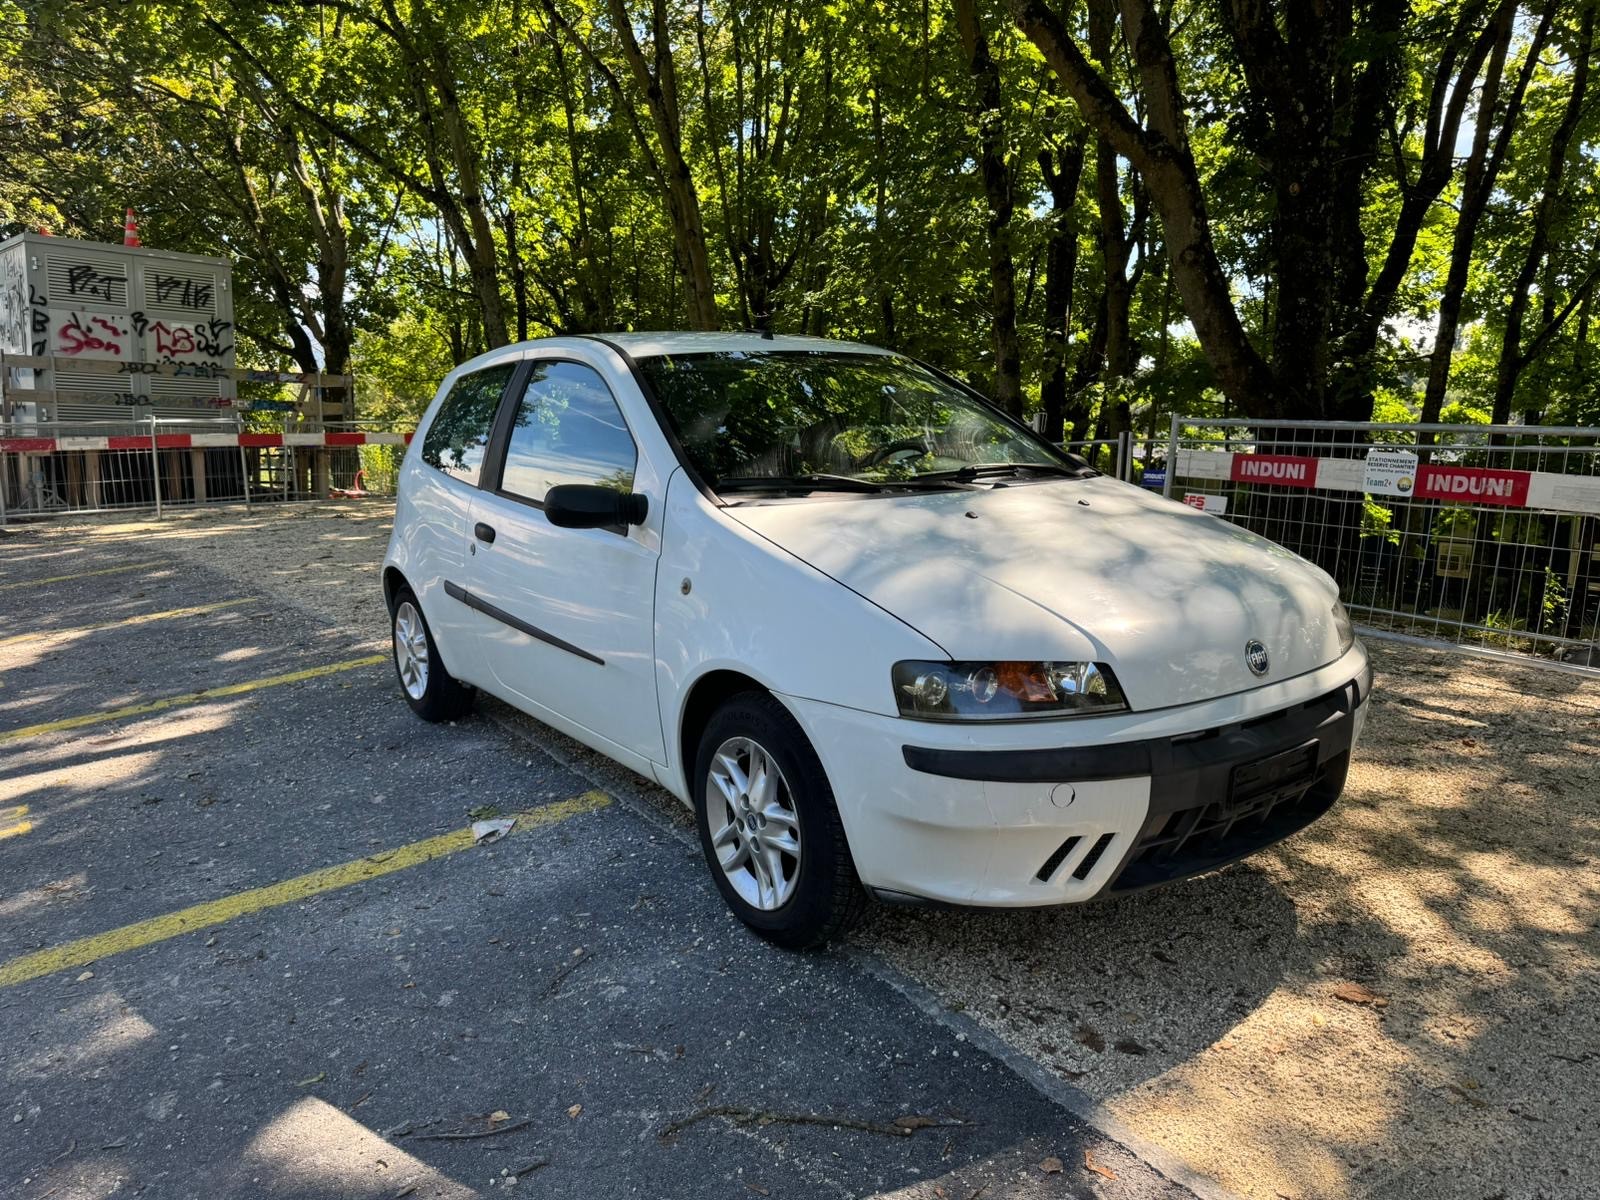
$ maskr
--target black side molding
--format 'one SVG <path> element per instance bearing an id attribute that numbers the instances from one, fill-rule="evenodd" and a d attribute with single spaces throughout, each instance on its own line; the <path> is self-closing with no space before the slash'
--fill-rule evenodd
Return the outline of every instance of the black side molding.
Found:
<path id="1" fill-rule="evenodd" d="M 446 580 L 443 586 L 448 595 L 469 607 L 507 625 L 528 636 L 598 665 L 604 666 L 603 659 L 535 626 L 476 596 L 460 585 Z"/>

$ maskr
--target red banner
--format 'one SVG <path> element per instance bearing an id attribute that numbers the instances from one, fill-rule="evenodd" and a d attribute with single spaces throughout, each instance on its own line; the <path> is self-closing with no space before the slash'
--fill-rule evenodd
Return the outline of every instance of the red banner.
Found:
<path id="1" fill-rule="evenodd" d="M 1531 476 L 1529 472 L 1470 467 L 1425 465 L 1420 468 L 1416 494 L 1418 498 L 1464 503 L 1524 507 L 1527 503 Z"/>
<path id="2" fill-rule="evenodd" d="M 1235 482 L 1247 482 L 1308 489 L 1316 486 L 1318 461 L 1315 457 L 1265 454 L 1233 454 L 1230 479 Z"/>

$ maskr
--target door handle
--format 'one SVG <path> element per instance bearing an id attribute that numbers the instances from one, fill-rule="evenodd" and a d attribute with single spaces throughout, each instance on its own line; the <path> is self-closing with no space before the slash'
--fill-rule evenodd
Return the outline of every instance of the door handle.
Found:
<path id="1" fill-rule="evenodd" d="M 492 544 L 496 538 L 496 530 L 491 526 L 482 522 L 477 522 L 474 527 L 474 534 L 477 539 L 487 544 Z"/>

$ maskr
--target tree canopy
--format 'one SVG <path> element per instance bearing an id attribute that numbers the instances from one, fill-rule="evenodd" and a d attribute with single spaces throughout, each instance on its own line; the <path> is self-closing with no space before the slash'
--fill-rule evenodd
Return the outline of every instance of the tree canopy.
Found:
<path id="1" fill-rule="evenodd" d="M 32 229 L 116 241 L 125 207 L 136 209 L 146 245 L 232 257 L 240 354 L 262 365 L 357 372 L 368 408 L 415 413 L 448 367 L 496 344 L 554 333 L 657 328 L 758 328 L 858 339 L 899 349 L 974 382 L 1016 413 L 1040 410 L 1057 437 L 1152 429 L 1171 411 L 1281 418 L 1600 420 L 1592 338 L 1600 270 L 1600 82 L 1594 72 L 1596 0 L 602 0 L 0 0 L 0 234 Z"/>

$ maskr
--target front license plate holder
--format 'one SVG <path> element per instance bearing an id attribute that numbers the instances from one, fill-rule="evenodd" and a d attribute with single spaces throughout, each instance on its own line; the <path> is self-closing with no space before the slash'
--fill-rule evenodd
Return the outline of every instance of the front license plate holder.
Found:
<path id="1" fill-rule="evenodd" d="M 1311 785 L 1316 776 L 1319 743 L 1314 738 L 1304 744 L 1261 759 L 1235 766 L 1232 772 L 1229 790 L 1230 808 L 1257 807 L 1265 803 L 1275 803 L 1279 800 L 1304 791 Z"/>

